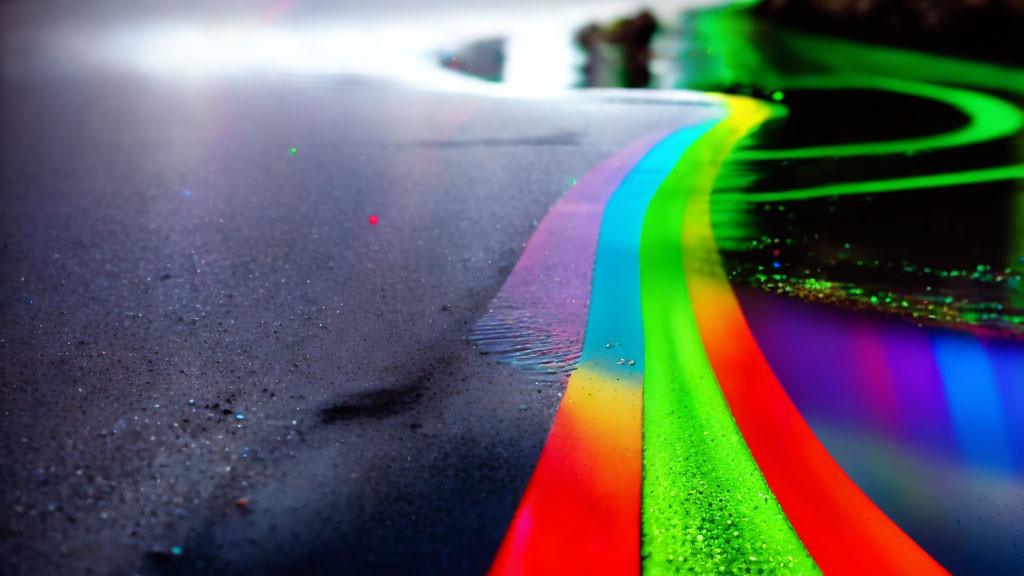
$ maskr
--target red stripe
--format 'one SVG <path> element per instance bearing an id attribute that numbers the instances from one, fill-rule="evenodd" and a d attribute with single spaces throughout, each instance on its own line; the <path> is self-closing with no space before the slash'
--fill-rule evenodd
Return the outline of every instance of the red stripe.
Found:
<path id="1" fill-rule="evenodd" d="M 580 574 L 630 576 L 639 574 L 640 562 L 641 391 L 635 383 L 618 382 L 611 376 L 590 370 L 584 365 L 573 373 L 543 452 L 490 572 L 490 576 L 527 576 Z"/>
<path id="2" fill-rule="evenodd" d="M 709 359 L 738 426 L 766 480 L 803 543 L 824 573 L 831 576 L 897 575 L 918 576 L 949 574 L 881 511 L 853 482 L 833 459 L 805 422 L 773 373 L 750 331 L 735 296 L 724 277 L 703 277 L 689 274 L 688 284 L 698 325 Z"/>

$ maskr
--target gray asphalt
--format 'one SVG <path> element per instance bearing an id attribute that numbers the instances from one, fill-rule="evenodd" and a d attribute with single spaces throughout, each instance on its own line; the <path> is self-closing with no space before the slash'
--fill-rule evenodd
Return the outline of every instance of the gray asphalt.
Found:
<path id="1" fill-rule="evenodd" d="M 343 76 L 236 77 L 192 85 L 113 70 L 17 60 L 8 52 L 3 75 L 0 159 L 0 574 L 481 574 L 487 569 L 524 489 L 561 397 L 562 384 L 535 381 L 473 350 L 465 338 L 499 288 L 550 205 L 596 163 L 652 130 L 706 118 L 708 109 L 593 99 L 516 100 L 431 92 L 382 80 Z"/>

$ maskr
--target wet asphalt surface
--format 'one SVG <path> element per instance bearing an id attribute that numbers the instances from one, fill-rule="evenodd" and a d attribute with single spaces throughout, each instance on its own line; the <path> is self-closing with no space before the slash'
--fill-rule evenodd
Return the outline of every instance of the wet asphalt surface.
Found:
<path id="1" fill-rule="evenodd" d="M 562 384 L 536 381 L 475 351 L 465 339 L 514 265 L 533 229 L 553 202 L 594 165 L 647 132 L 710 117 L 708 108 L 590 100 L 511 100 L 429 92 L 379 80 L 340 76 L 239 77 L 188 85 L 124 72 L 9 63 L 3 73 L 0 155 L 0 574 L 481 574 L 488 568 L 531 472 L 560 400 Z"/>

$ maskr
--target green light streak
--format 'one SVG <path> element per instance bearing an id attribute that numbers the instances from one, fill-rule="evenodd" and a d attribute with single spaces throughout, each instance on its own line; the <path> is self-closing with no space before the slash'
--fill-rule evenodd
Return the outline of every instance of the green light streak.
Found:
<path id="1" fill-rule="evenodd" d="M 712 197 L 715 203 L 741 202 L 754 203 L 795 201 L 826 197 L 868 194 L 878 194 L 895 192 L 1019 179 L 1024 179 L 1024 165 L 1015 165 L 958 172 L 870 181 L 843 183 L 792 190 L 758 193 L 717 193 Z"/>
<path id="2" fill-rule="evenodd" d="M 783 90 L 883 90 L 941 102 L 967 116 L 967 124 L 949 132 L 887 141 L 804 147 L 782 150 L 759 150 L 753 138 L 730 156 L 731 160 L 762 161 L 908 154 L 1013 139 L 1005 144 L 1019 156 L 1024 117 L 1019 104 L 1002 98 L 1024 96 L 1024 69 L 828 37 L 758 21 L 747 9 L 729 7 L 702 11 L 690 25 L 696 45 L 686 45 L 680 56 L 684 66 L 684 85 L 708 90 L 721 89 L 762 92 L 773 101 Z M 1005 260 L 1005 301 L 1010 309 L 989 314 L 1001 322 L 1019 323 L 1015 314 L 1024 307 L 1024 286 L 1019 279 L 1024 257 L 1024 164 L 1010 165 L 1002 157 L 985 166 L 956 173 L 927 174 L 862 182 L 842 182 L 809 188 L 743 194 L 728 191 L 751 190 L 756 170 L 739 162 L 736 170 L 727 170 L 717 182 L 712 218 L 717 242 L 725 250 L 742 251 L 751 249 L 751 239 L 757 238 L 757 221 L 749 207 L 773 202 L 780 211 L 787 202 L 862 194 L 909 193 L 937 188 L 1016 180 L 1017 193 L 1008 200 L 1005 216 L 1008 233 Z M 972 324 L 971 314 L 951 315 L 931 309 L 922 311 L 926 318 L 960 317 L 957 322 Z"/>
<path id="3" fill-rule="evenodd" d="M 1024 128 L 1024 114 L 1018 106 L 1002 98 L 961 86 L 1024 94 L 1024 73 L 1007 68 L 774 30 L 788 51 L 815 62 L 802 68 L 815 74 L 797 76 L 772 64 L 772 49 L 748 14 L 729 8 L 702 13 L 690 30 L 698 42 L 680 51 L 686 88 L 746 90 L 766 94 L 776 109 L 792 100 L 790 90 L 881 90 L 940 102 L 966 115 L 966 124 L 948 132 L 884 141 L 801 147 L 784 150 L 738 149 L 729 154 L 737 169 L 717 174 L 724 155 L 732 145 L 727 118 L 689 149 L 648 206 L 641 242 L 641 285 L 645 338 L 642 552 L 644 574 L 820 573 L 770 492 L 736 427 L 705 354 L 686 282 L 694 267 L 724 276 L 714 241 L 728 250 L 750 249 L 750 235 L 757 221 L 744 204 L 793 202 L 817 198 L 913 191 L 1024 179 L 1024 164 L 992 166 L 952 173 L 928 174 L 760 193 L 714 193 L 711 219 L 705 218 L 712 181 L 718 189 L 750 190 L 759 172 L 741 161 L 842 158 L 905 154 L 958 147 L 1017 137 Z M 952 296 L 948 291 L 915 295 L 804 276 L 787 276 L 788 268 L 745 271 L 764 290 L 885 311 L 921 323 L 999 323 L 1000 327 L 1022 324 L 1024 316 Z M 949 277 L 1008 286 L 1019 280 L 1020 261 L 1009 263 L 1005 270 L 934 271 L 904 262 L 902 268 L 916 278 Z M 1009 254 L 1024 257 L 1024 188 L 1010 206 L 1011 231 Z M 715 237 L 694 245 L 681 243 L 684 226 L 689 230 L 695 218 L 703 226 L 713 220 Z M 878 269 L 880 263 L 856 254 L 849 262 Z M 795 239 L 764 238 L 763 243 L 783 247 Z"/>
<path id="4" fill-rule="evenodd" d="M 779 37 L 787 46 L 802 56 L 827 66 L 831 69 L 849 72 L 892 76 L 930 82 L 949 82 L 986 89 L 1024 94 L 1024 71 L 1000 65 L 935 55 L 889 47 L 856 43 L 792 30 L 788 30 Z"/>
<path id="5" fill-rule="evenodd" d="M 702 226 L 709 227 L 700 246 L 686 245 L 685 257 L 714 268 L 724 277 L 706 216 L 711 185 L 729 148 L 750 117 L 735 119 L 730 115 L 689 148 L 655 195 L 646 212 L 640 246 L 641 287 L 645 340 L 642 542 L 643 572 L 647 574 L 820 574 L 767 485 L 736 426 L 705 352 L 691 303 L 684 269 L 683 224 L 704 202 Z"/>
<path id="6" fill-rule="evenodd" d="M 830 157 L 869 156 L 910 153 L 969 145 L 1014 135 L 1024 128 L 1024 113 L 1012 104 L 989 94 L 931 84 L 880 77 L 864 77 L 848 75 L 815 78 L 786 79 L 780 83 L 786 88 L 817 89 L 840 89 L 844 90 L 861 88 L 891 91 L 939 101 L 957 109 L 969 117 L 968 124 L 959 129 L 932 136 L 886 141 L 772 150 L 738 150 L 730 159 L 743 160 L 779 160 Z"/>
<path id="7" fill-rule="evenodd" d="M 754 21 L 745 16 L 745 9 L 757 2 L 741 2 L 702 11 L 689 23 L 690 33 L 684 35 L 679 59 L 687 64 L 681 68 L 681 88 L 708 90 L 719 90 L 733 86 L 775 86 L 779 76 L 761 53 L 746 39 L 755 37 Z"/>

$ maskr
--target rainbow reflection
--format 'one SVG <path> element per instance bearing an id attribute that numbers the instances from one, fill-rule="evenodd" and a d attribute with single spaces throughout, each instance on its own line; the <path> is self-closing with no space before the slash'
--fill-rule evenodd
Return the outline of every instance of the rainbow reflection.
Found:
<path id="1" fill-rule="evenodd" d="M 567 392 L 533 476 L 492 568 L 493 574 L 886 574 L 943 575 L 950 569 L 1007 575 L 1023 563 L 1019 550 L 1024 491 L 1024 349 L 1007 335 L 1020 334 L 1021 317 L 1008 306 L 1019 301 L 1020 263 L 944 267 L 869 260 L 859 246 L 840 241 L 815 272 L 809 264 L 818 236 L 751 235 L 763 214 L 846 202 L 975 191 L 1004 194 L 1024 180 L 1022 167 L 998 152 L 1024 131 L 1024 111 L 996 72 L 981 66 L 787 33 L 778 43 L 814 52 L 815 75 L 784 73 L 739 36 L 749 33 L 750 21 L 726 9 L 695 28 L 719 40 L 727 65 L 710 71 L 717 85 L 753 86 L 765 99 L 718 96 L 722 116 L 631 147 L 631 169 L 617 163 L 614 179 L 603 165 L 583 182 L 602 180 L 604 193 L 589 195 L 584 238 L 597 240 L 554 242 L 549 228 L 565 221 L 562 202 L 545 221 L 506 286 L 529 286 L 500 295 L 542 318 L 566 316 L 559 305 L 529 303 L 551 283 L 526 271 L 544 261 L 573 261 L 576 274 L 573 302 L 584 302 L 579 286 L 590 287 L 582 351 L 570 366 Z M 786 134 L 785 123 L 812 93 L 837 102 L 856 97 L 944 110 L 953 121 L 872 139 L 872 134 Z M 897 283 L 873 288 L 824 277 L 821 269 L 846 261 L 862 269 L 905 273 L 949 283 L 916 295 Z M 920 65 L 906 78 L 869 70 L 885 55 Z M 723 258 L 761 250 L 770 260 L 724 264 Z M 989 302 L 964 295 L 963 281 L 984 284 Z M 1009 200 L 1011 227 L 1019 225 L 1022 194 Z M 514 344 L 528 343 L 537 329 L 520 325 Z M 559 324 L 583 334 L 582 314 Z M 1006 254 L 1018 258 L 1021 239 L 1016 233 Z M 761 291 L 734 289 L 747 275 Z M 935 155 L 930 163 L 913 159 L 917 153 Z M 820 303 L 786 300 L 787 294 Z M 856 308 L 844 311 L 820 302 Z"/>
<path id="2" fill-rule="evenodd" d="M 566 395 L 534 474 L 492 568 L 492 574 L 601 573 L 698 573 L 736 571 L 845 574 L 886 573 L 945 574 L 943 570 L 872 503 L 829 455 L 792 404 L 758 349 L 719 261 L 711 230 L 709 193 L 723 159 L 738 139 L 770 116 L 769 108 L 750 99 L 725 99 L 725 119 L 680 130 L 653 148 L 622 181 L 606 206 L 598 245 L 591 304 L 580 368 L 570 376 Z M 622 362 L 641 351 L 645 363 Z M 643 420 L 641 425 L 641 378 L 643 385 Z"/>

